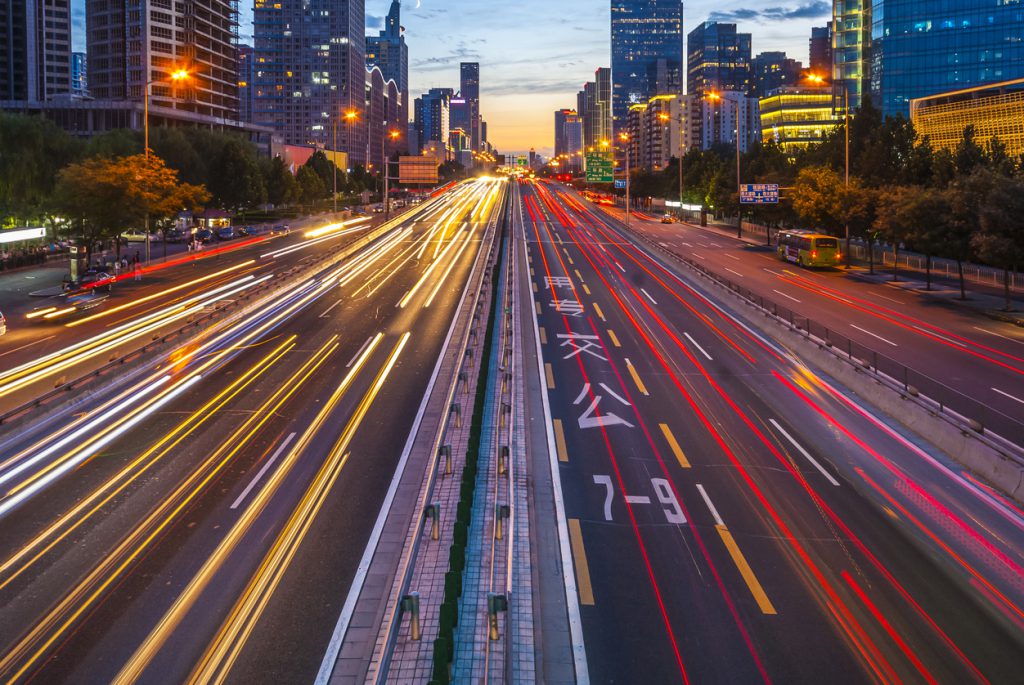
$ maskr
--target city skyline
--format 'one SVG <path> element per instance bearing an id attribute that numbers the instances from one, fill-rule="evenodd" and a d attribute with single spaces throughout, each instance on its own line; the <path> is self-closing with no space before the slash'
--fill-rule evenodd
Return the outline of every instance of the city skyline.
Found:
<path id="1" fill-rule="evenodd" d="M 438 0 L 421 0 L 417 3 L 406 0 L 402 9 L 410 55 L 410 99 L 437 87 L 458 87 L 460 61 L 481 62 L 481 112 L 488 122 L 490 139 L 501 152 L 526 152 L 531 146 L 544 154 L 554 137 L 550 111 L 575 105 L 575 95 L 598 67 L 610 65 L 610 3 L 605 0 L 567 0 L 557 3 L 529 0 L 512 5 L 482 5 L 466 0 L 442 3 Z M 796 1 L 753 10 L 741 2 L 715 2 L 704 0 L 684 3 L 684 34 L 703 20 L 737 22 L 739 30 L 754 33 L 754 52 L 780 50 L 799 60 L 806 61 L 811 27 L 829 21 L 832 3 Z M 366 33 L 374 35 L 382 28 L 391 0 L 366 0 Z M 76 49 L 84 45 L 84 0 L 73 0 Z M 240 34 L 243 42 L 252 42 L 252 4 L 244 2 L 240 9 Z M 568 29 L 573 39 L 569 43 L 563 38 Z"/>

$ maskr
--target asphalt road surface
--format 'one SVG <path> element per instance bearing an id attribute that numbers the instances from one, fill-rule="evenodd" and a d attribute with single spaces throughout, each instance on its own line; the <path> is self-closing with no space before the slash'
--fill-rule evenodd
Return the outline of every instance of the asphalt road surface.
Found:
<path id="1" fill-rule="evenodd" d="M 561 483 L 576 597 L 586 658 L 591 682 L 837 683 L 892 682 L 1018 682 L 1024 665 L 1024 517 L 1018 508 L 920 441 L 905 434 L 805 368 L 784 348 L 745 327 L 725 302 L 714 302 L 697 279 L 679 276 L 676 268 L 633 243 L 610 217 L 561 186 L 529 183 L 517 186 L 513 202 L 529 258 L 551 419 L 549 428 Z M 766 283 L 792 297 L 812 301 L 823 288 L 813 274 L 786 275 L 782 263 L 764 261 Z M 911 353 L 918 335 L 905 330 L 895 341 Z M 881 320 L 872 323 L 872 332 L 897 337 Z M 836 304 L 836 318 L 853 316 Z"/>

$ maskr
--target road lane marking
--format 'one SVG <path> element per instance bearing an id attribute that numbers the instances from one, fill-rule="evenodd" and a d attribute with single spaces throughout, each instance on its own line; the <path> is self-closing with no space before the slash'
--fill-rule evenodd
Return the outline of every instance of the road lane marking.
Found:
<path id="1" fill-rule="evenodd" d="M 681 245 L 692 248 L 694 246 L 690 243 L 686 242 L 682 242 Z"/>
<path id="2" fill-rule="evenodd" d="M 539 315 L 542 313 L 542 310 L 540 302 L 535 302 L 535 306 L 536 314 Z"/>
<path id="3" fill-rule="evenodd" d="M 735 541 L 730 531 L 723 524 L 715 527 L 739 571 L 763 614 L 776 616 L 777 612 L 768 598 L 764 590 Z"/>
<path id="4" fill-rule="evenodd" d="M 774 419 L 769 419 L 769 422 L 807 459 L 832 485 L 837 487 L 840 485 L 838 481 L 799 443 Z"/>
<path id="5" fill-rule="evenodd" d="M 553 374 L 553 369 L 551 363 L 545 363 L 545 371 L 548 389 L 555 389 L 555 382 Z"/>
<path id="6" fill-rule="evenodd" d="M 694 256 L 703 260 L 704 260 L 708 259 L 703 255 L 695 252 L 693 254 Z"/>
<path id="7" fill-rule="evenodd" d="M 540 291 L 536 282 L 532 282 L 532 288 L 534 293 L 538 293 Z"/>
<path id="8" fill-rule="evenodd" d="M 574 273 L 575 273 L 579 281 L 583 283 L 584 279 L 579 269 L 574 269 Z"/>
<path id="9" fill-rule="evenodd" d="M 1013 342 L 1019 344 L 1024 344 L 1024 340 L 1020 340 L 1012 338 L 990 330 L 975 326 L 971 327 L 978 331 L 990 334 L 1008 341 Z"/>
<path id="10" fill-rule="evenodd" d="M 335 308 L 340 305 L 345 300 L 340 299 L 333 304 L 317 318 L 324 318 Z"/>
<path id="11" fill-rule="evenodd" d="M 613 330 L 608 329 L 608 333 L 611 340 L 614 346 L 621 349 L 622 346 Z"/>
<path id="12" fill-rule="evenodd" d="M 851 328 L 852 327 L 860 331 L 878 339 L 894 347 L 898 347 L 897 344 L 869 331 L 854 324 L 851 324 Z"/>
<path id="13" fill-rule="evenodd" d="M 878 293 L 869 293 L 879 298 L 898 304 L 903 305 L 907 304 L 907 303 L 882 295 Z"/>
<path id="14" fill-rule="evenodd" d="M 773 293 L 774 292 L 792 301 L 797 303 L 801 303 L 801 300 L 791 296 L 777 289 L 773 289 Z"/>
<path id="15" fill-rule="evenodd" d="M 580 602 L 583 606 L 591 606 L 595 604 L 589 570 L 579 520 L 570 517 L 567 521 L 575 565 Z"/>
<path id="16" fill-rule="evenodd" d="M 561 420 L 553 418 L 552 423 L 555 435 L 557 456 L 560 462 L 567 463 L 569 460 L 563 425 Z"/>
<path id="17" fill-rule="evenodd" d="M 713 242 L 709 243 L 712 247 L 719 248 L 721 247 L 721 245 L 717 243 Z"/>
<path id="18" fill-rule="evenodd" d="M 237 508 L 243 502 L 252 490 L 276 461 L 280 455 L 288 446 L 298 433 L 292 432 L 287 437 L 279 446 L 272 455 L 229 508 L 233 510 Z"/>
<path id="19" fill-rule="evenodd" d="M 715 507 L 701 484 L 697 484 L 696 486 L 709 509 L 717 526 L 724 526 L 724 523 Z"/>
<path id="20" fill-rule="evenodd" d="M 741 261 L 740 258 L 734 255 L 728 253 L 724 253 L 726 257 L 733 259 L 737 261 Z"/>
<path id="21" fill-rule="evenodd" d="M 651 502 L 650 497 L 646 496 L 638 495 L 625 495 L 625 501 L 630 504 L 644 504 L 649 505 Z"/>
<path id="22" fill-rule="evenodd" d="M 625 360 L 628 370 L 639 390 L 644 396 L 650 396 L 638 373 L 630 360 L 627 357 Z"/>
<path id="23" fill-rule="evenodd" d="M 594 301 L 593 306 L 596 312 L 601 319 L 602 321 L 606 321 L 606 318 L 604 314 L 599 305 L 595 302 Z"/>
<path id="24" fill-rule="evenodd" d="M 685 337 L 709 360 L 714 360 L 709 353 L 703 349 L 689 333 L 684 332 Z"/>
<path id="25" fill-rule="evenodd" d="M 939 339 L 958 347 L 964 347 L 964 343 L 942 335 L 920 326 L 914 325 L 913 328 L 925 334 Z"/>
<path id="26" fill-rule="evenodd" d="M 651 304 L 657 305 L 657 301 L 643 288 L 641 288 L 641 292 L 653 303 Z"/>
<path id="27" fill-rule="evenodd" d="M 544 327 L 539 327 L 539 334 L 540 340 L 542 344 L 547 344 L 547 338 L 546 331 Z"/>
<path id="28" fill-rule="evenodd" d="M 535 276 L 535 272 L 533 268 L 531 267 L 529 270 L 529 271 L 531 278 Z"/>
<path id="29" fill-rule="evenodd" d="M 659 426 L 670 448 L 681 467 L 685 469 L 691 468 L 691 465 L 685 455 L 669 426 L 664 423 L 660 423 Z"/>
<path id="30" fill-rule="evenodd" d="M 359 349 L 354 356 L 350 359 L 345 368 L 350 368 L 362 354 L 369 345 L 370 345 L 374 338 L 374 336 L 370 336 Z"/>
<path id="31" fill-rule="evenodd" d="M 625 275 L 626 271 L 622 266 L 617 260 L 613 260 L 614 263 Z"/>
<path id="32" fill-rule="evenodd" d="M 44 338 L 26 344 L 8 351 L 0 353 L 0 357 L 16 352 L 31 346 L 36 345 L 49 340 L 56 337 L 56 334 Z"/>
<path id="33" fill-rule="evenodd" d="M 592 295 L 592 294 L 588 287 L 585 283 L 580 283 L 581 286 L 587 295 Z"/>
<path id="34" fill-rule="evenodd" d="M 732 269 L 728 268 L 726 268 L 726 270 L 742 278 L 745 276 L 741 273 Z"/>
<path id="35" fill-rule="evenodd" d="M 993 387 L 992 390 L 1006 397 L 1022 404 L 1024 404 L 1024 400 L 1021 399 L 1003 391 Z"/>

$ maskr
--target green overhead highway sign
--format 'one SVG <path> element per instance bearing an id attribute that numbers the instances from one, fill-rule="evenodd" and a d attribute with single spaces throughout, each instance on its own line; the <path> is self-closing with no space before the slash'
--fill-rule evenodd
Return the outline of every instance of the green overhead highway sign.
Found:
<path id="1" fill-rule="evenodd" d="M 611 152 L 588 152 L 586 155 L 586 179 L 588 183 L 612 183 L 614 180 L 614 160 Z"/>

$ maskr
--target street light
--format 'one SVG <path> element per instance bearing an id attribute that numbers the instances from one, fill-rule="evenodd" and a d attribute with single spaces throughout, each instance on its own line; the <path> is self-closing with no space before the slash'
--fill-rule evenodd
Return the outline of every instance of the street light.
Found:
<path id="1" fill-rule="evenodd" d="M 631 205 L 631 181 L 630 158 L 630 137 L 628 133 L 620 133 L 620 139 L 624 144 L 625 153 L 626 189 L 626 212 L 625 223 L 628 230 L 630 225 Z"/>
<path id="2" fill-rule="evenodd" d="M 333 157 L 332 161 L 333 167 L 333 213 L 337 213 L 337 118 L 332 116 Z M 345 122 L 352 122 L 358 118 L 358 114 L 355 110 L 349 109 L 343 115 Z"/>
<path id="3" fill-rule="evenodd" d="M 845 147 L 845 187 L 848 191 L 850 183 L 850 119 L 849 96 L 849 82 L 843 78 L 842 83 L 844 99 L 844 125 Z M 844 268 L 849 268 L 850 250 L 850 244 L 851 240 L 849 226 L 848 222 L 845 226 L 846 258 L 844 261 Z M 805 78 L 813 83 L 821 85 L 829 82 L 823 76 L 809 72 Z M 873 249 L 869 243 L 868 249 Z"/>
<path id="4" fill-rule="evenodd" d="M 192 75 L 186 68 L 177 68 L 162 78 L 149 80 L 145 85 L 144 100 L 144 155 L 147 161 L 150 155 L 149 136 L 149 103 L 151 95 L 151 86 L 156 83 L 168 82 L 172 85 L 189 79 Z M 147 208 L 144 230 L 146 238 L 145 243 L 145 255 L 146 263 L 149 264 L 151 257 L 151 243 L 149 227 L 149 213 Z M 166 257 L 166 239 L 163 246 Z"/>
<path id="5" fill-rule="evenodd" d="M 742 192 L 741 174 L 740 123 L 740 115 L 739 100 L 729 100 L 734 105 L 735 111 L 735 138 L 736 170 L 737 196 L 738 210 L 737 239 L 742 238 L 742 206 L 741 202 Z M 727 101 L 718 92 L 709 92 L 706 96 L 709 100 L 717 102 Z"/>
<path id="6" fill-rule="evenodd" d="M 389 182 L 389 162 L 388 157 L 385 151 L 385 141 L 389 139 L 393 142 L 398 140 L 401 134 L 399 130 L 391 130 L 386 137 L 382 137 L 382 154 L 384 182 L 384 217 L 386 221 L 390 213 Z"/>

